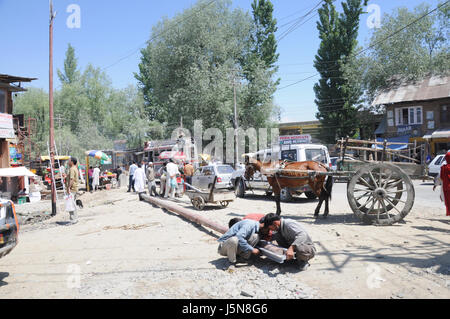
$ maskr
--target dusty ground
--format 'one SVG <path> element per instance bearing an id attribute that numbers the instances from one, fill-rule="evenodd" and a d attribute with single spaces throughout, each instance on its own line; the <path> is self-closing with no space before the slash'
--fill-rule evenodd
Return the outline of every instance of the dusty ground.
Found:
<path id="1" fill-rule="evenodd" d="M 64 212 L 55 218 L 23 226 L 20 235 L 20 243 L 10 255 L 0 260 L 0 291 L 3 298 L 246 298 L 350 298 L 450 298 L 450 218 L 445 216 L 444 207 L 429 185 L 416 182 L 416 204 L 404 223 L 388 227 L 365 226 L 354 218 L 347 203 L 344 184 L 336 184 L 329 219 L 314 220 L 311 215 L 317 203 L 300 197 L 294 203 L 282 204 L 283 216 L 300 221 L 309 230 L 318 249 L 318 255 L 312 262 L 308 271 L 299 273 L 294 264 L 280 265 L 259 257 L 249 264 L 242 264 L 233 271 L 224 271 L 225 259 L 217 254 L 217 234 L 195 225 L 176 215 L 139 201 L 136 195 L 117 190 L 83 195 L 85 208 L 79 212 L 80 222 L 74 226 L 65 226 L 68 217 Z M 275 211 L 275 204 L 261 195 L 251 194 L 245 199 L 238 199 L 225 210 L 212 206 L 200 213 L 215 221 L 226 224 L 230 218 L 258 212 L 267 213 Z M 191 208 L 186 197 L 178 204 Z M 27 207 L 21 207 L 19 211 L 25 212 Z"/>

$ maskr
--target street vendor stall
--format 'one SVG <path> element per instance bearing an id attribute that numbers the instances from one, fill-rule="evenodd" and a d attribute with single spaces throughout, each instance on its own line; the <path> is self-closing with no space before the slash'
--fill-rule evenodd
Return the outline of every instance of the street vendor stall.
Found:
<path id="1" fill-rule="evenodd" d="M 0 169 L 0 178 L 1 182 L 0 191 L 0 197 L 1 197 L 15 201 L 17 200 L 20 203 L 25 203 L 31 194 L 22 191 L 27 187 L 28 183 L 28 178 L 36 178 L 37 176 L 30 171 L 25 167 L 15 167 L 13 168 L 4 168 Z M 12 179 L 17 179 L 16 181 L 12 181 Z M 22 179 L 22 183 L 21 183 L 19 179 Z"/>

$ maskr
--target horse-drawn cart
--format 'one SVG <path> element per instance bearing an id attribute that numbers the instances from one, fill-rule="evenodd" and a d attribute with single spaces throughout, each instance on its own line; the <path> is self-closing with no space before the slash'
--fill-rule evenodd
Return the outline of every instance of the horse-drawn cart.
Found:
<path id="1" fill-rule="evenodd" d="M 423 149 L 415 145 L 404 143 L 394 143 L 371 141 L 365 141 L 346 139 L 338 142 L 340 148 L 342 160 L 336 174 L 343 174 L 348 176 L 347 193 L 348 202 L 355 215 L 365 223 L 380 225 L 391 225 L 401 221 L 408 215 L 414 205 L 415 191 L 412 179 L 426 179 L 426 165 L 418 160 L 417 154 L 421 153 L 423 159 Z M 361 160 L 351 161 L 345 161 L 346 150 L 352 150 L 364 153 Z M 395 149 L 388 149 L 392 145 L 402 146 Z M 367 161 L 367 154 L 371 160 Z M 370 148 L 364 144 L 372 145 Z M 396 162 L 391 160 L 395 158 Z"/>
<path id="2" fill-rule="evenodd" d="M 288 169 L 288 165 L 282 163 L 264 169 L 264 164 L 259 163 L 259 170 L 270 176 L 275 187 L 282 188 L 291 180 L 312 182 L 313 184 L 322 183 L 325 176 L 337 177 L 347 181 L 347 196 L 349 204 L 355 215 L 364 223 L 378 225 L 391 225 L 402 221 L 409 213 L 413 206 L 415 198 L 415 192 L 412 179 L 426 179 L 425 165 L 416 163 L 420 162 L 415 158 L 403 155 L 400 151 L 388 149 L 389 145 L 402 143 L 394 143 L 353 140 L 348 139 L 339 141 L 341 152 L 341 162 L 337 171 L 327 171 Z M 345 160 L 347 150 L 365 151 L 364 156 L 359 156 L 360 160 L 349 161 Z M 411 162 L 391 162 L 392 158 L 408 160 Z M 322 202 L 321 198 L 315 215 L 317 218 Z M 368 143 L 370 147 L 354 146 Z M 409 151 L 416 152 L 416 147 L 410 147 Z M 327 205 L 324 217 L 328 215 Z M 279 210 L 279 199 L 276 198 Z M 370 160 L 366 159 L 370 152 Z M 326 191 L 326 186 L 321 187 Z"/>

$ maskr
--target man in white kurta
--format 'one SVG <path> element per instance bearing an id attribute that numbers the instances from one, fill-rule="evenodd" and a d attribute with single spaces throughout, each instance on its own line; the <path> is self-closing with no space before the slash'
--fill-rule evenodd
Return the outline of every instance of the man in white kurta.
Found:
<path id="1" fill-rule="evenodd" d="M 170 198 L 174 198 L 177 187 L 177 182 L 176 178 L 178 174 L 180 174 L 178 167 L 173 161 L 174 160 L 170 160 L 166 167 L 167 173 L 167 178 L 168 184 L 166 184 L 166 189 L 165 198 L 167 198 L 169 194 L 169 187 L 170 189 Z"/>
<path id="2" fill-rule="evenodd" d="M 136 170 L 134 174 L 134 185 L 135 189 L 138 194 L 143 193 L 145 192 L 146 182 L 147 180 L 142 164 L 139 164 L 139 166 Z"/>
<path id="3" fill-rule="evenodd" d="M 99 183 L 100 174 L 100 170 L 97 165 L 97 167 L 93 170 L 93 179 L 92 184 L 94 192 L 95 191 L 98 189 L 100 182 Z"/>

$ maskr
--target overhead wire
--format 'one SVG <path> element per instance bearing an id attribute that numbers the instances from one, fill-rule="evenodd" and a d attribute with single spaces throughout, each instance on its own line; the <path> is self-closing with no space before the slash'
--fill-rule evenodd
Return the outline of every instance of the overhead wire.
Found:
<path id="1" fill-rule="evenodd" d="M 200 13 L 200 12 L 208 7 L 213 4 L 217 0 L 211 0 L 198 10 L 196 11 L 192 14 L 179 21 L 175 24 L 154 35 L 148 40 L 143 43 L 136 49 L 135 49 L 130 53 L 119 59 L 115 62 L 101 69 L 105 70 L 114 66 L 127 59 L 142 49 L 142 47 L 151 42 L 155 40 L 169 30 L 185 21 L 186 21 L 191 18 L 196 14 Z"/>
<path id="2" fill-rule="evenodd" d="M 398 34 L 427 16 L 433 13 L 449 3 L 450 1 L 450 0 L 447 0 L 447 1 L 437 6 L 437 7 L 418 18 L 406 25 L 390 34 L 389 35 L 373 44 L 372 44 L 353 55 L 350 55 L 350 57 L 355 57 L 372 48 L 385 41 Z M 278 89 L 279 91 L 306 81 L 319 75 L 321 74 L 319 73 L 318 73 L 314 75 L 300 80 L 296 82 Z M 335 63 L 340 62 L 338 61 L 324 61 L 320 63 L 330 63 L 334 62 Z"/>

